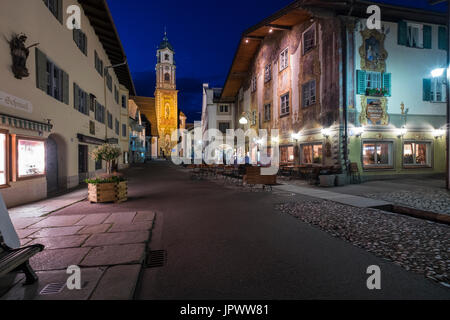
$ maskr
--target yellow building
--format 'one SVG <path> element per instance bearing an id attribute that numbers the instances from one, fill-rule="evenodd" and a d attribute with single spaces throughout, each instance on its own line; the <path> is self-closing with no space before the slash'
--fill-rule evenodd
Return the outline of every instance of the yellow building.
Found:
<path id="1" fill-rule="evenodd" d="M 149 147 L 152 158 L 168 156 L 172 155 L 172 149 L 176 146 L 177 142 L 171 140 L 172 133 L 179 128 L 179 124 L 185 123 L 186 119 L 184 114 L 179 114 L 178 107 L 178 91 L 176 88 L 176 66 L 174 58 L 175 51 L 169 42 L 166 33 L 158 48 L 157 53 L 156 76 L 156 89 L 154 98 L 146 97 L 134 97 L 132 98 L 139 107 L 141 111 L 151 123 L 151 128 L 152 136 L 151 140 L 152 146 Z M 154 137 L 155 133 L 157 133 L 157 137 Z"/>

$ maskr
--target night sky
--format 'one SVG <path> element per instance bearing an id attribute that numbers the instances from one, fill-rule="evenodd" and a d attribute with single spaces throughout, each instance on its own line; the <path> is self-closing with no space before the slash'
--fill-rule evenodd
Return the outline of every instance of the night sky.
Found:
<path id="1" fill-rule="evenodd" d="M 293 0 L 230 0 L 226 1 L 208 0 L 177 0 L 167 1 L 145 0 L 107 0 L 127 56 L 138 95 L 154 97 L 156 53 L 157 47 L 161 41 L 166 25 L 169 39 L 174 48 L 177 67 L 177 85 L 179 92 L 179 107 L 188 117 L 189 123 L 201 118 L 202 84 L 207 83 L 214 87 L 222 87 L 224 83 L 230 67 L 241 35 L 243 31 L 291 3 Z M 434 7 L 429 7 L 426 0 L 385 0 L 380 2 L 444 11 L 445 5 L 438 5 Z"/>

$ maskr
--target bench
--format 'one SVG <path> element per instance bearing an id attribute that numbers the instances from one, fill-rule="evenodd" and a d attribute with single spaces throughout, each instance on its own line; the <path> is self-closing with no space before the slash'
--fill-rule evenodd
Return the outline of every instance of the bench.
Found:
<path id="1" fill-rule="evenodd" d="M 8 211 L 0 193 L 0 278 L 11 272 L 23 272 L 26 277 L 25 285 L 33 284 L 39 279 L 29 264 L 29 259 L 39 252 L 43 251 L 44 247 L 43 245 L 38 244 L 20 248 L 20 241 L 16 231 L 11 221 Z"/>
<path id="2" fill-rule="evenodd" d="M 25 284 L 27 285 L 35 283 L 38 279 L 36 274 L 31 267 L 29 263 L 29 259 L 39 252 L 43 251 L 44 246 L 39 244 L 29 246 L 17 249 L 12 249 L 7 246 L 3 243 L 3 239 L 0 233 L 0 278 L 11 272 L 22 272 L 26 275 L 26 280 Z"/>
<path id="3" fill-rule="evenodd" d="M 252 186 L 259 185 L 263 185 L 263 189 L 264 189 L 269 186 L 270 190 L 272 190 L 272 186 L 277 184 L 277 176 L 275 175 L 261 175 L 261 168 L 259 167 L 247 167 L 246 169 L 246 173 L 244 177 L 244 181 L 247 185 Z"/>

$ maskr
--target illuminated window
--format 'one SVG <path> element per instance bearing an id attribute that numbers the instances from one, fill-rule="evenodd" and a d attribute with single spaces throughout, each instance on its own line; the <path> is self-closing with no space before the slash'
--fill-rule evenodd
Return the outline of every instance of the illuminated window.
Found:
<path id="1" fill-rule="evenodd" d="M 4 133 L 0 133 L 0 185 L 4 185 L 7 183 L 6 170 L 7 170 L 6 165 L 6 134 Z"/>
<path id="2" fill-rule="evenodd" d="M 319 144 L 306 144 L 301 146 L 301 163 L 304 164 L 322 164 L 323 154 L 323 147 L 321 143 L 317 143 Z"/>
<path id="3" fill-rule="evenodd" d="M 295 158 L 294 157 L 294 147 L 292 146 L 282 146 L 284 147 L 280 147 L 280 162 L 283 163 L 293 163 Z"/>
<path id="4" fill-rule="evenodd" d="M 18 170 L 18 174 L 19 178 L 41 175 L 45 174 L 45 145 L 44 141 L 31 140 L 19 139 L 17 143 L 18 159 L 17 158 Z"/>
<path id="5" fill-rule="evenodd" d="M 431 161 L 430 160 L 430 143 L 425 143 L 405 142 L 403 150 L 403 165 L 413 165 L 430 166 Z"/>
<path id="6" fill-rule="evenodd" d="M 363 143 L 363 167 L 393 167 L 393 155 L 392 157 L 393 143 L 391 142 L 375 142 L 371 143 Z"/>

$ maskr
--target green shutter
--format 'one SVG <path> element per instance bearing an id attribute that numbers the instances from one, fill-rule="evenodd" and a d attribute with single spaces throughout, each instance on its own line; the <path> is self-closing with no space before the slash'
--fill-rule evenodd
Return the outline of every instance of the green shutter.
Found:
<path id="1" fill-rule="evenodd" d="M 431 101 L 431 79 L 423 79 L 423 100 L 426 101 Z"/>
<path id="2" fill-rule="evenodd" d="M 366 71 L 361 70 L 357 70 L 357 94 L 365 95 L 366 93 Z"/>
<path id="3" fill-rule="evenodd" d="M 402 45 L 406 46 L 408 45 L 407 34 L 407 23 L 404 21 L 399 21 L 398 24 L 398 45 Z"/>
<path id="4" fill-rule="evenodd" d="M 446 27 L 440 26 L 438 30 L 438 48 L 442 50 L 448 50 L 448 44 L 447 31 Z"/>
<path id="5" fill-rule="evenodd" d="M 58 15 L 57 18 L 60 22 L 61 23 L 63 23 L 63 0 L 57 0 Z"/>
<path id="6" fill-rule="evenodd" d="M 48 77 L 47 72 L 47 58 L 45 54 L 41 52 L 37 47 L 35 51 L 36 59 L 36 87 L 46 92 L 47 90 Z"/>
<path id="7" fill-rule="evenodd" d="M 79 102 L 79 92 L 78 94 L 79 89 L 76 83 L 74 83 L 74 108 L 78 110 Z"/>
<path id="8" fill-rule="evenodd" d="M 428 25 L 424 25 L 423 28 L 423 47 L 426 49 L 431 49 L 432 47 L 432 27 Z"/>
<path id="9" fill-rule="evenodd" d="M 389 73 L 384 73 L 383 76 L 383 88 L 387 89 L 388 91 L 387 96 L 391 96 L 391 74 Z"/>
<path id="10" fill-rule="evenodd" d="M 69 105 L 69 77 L 67 73 L 63 71 L 62 70 L 63 88 L 63 102 L 68 105 Z"/>

